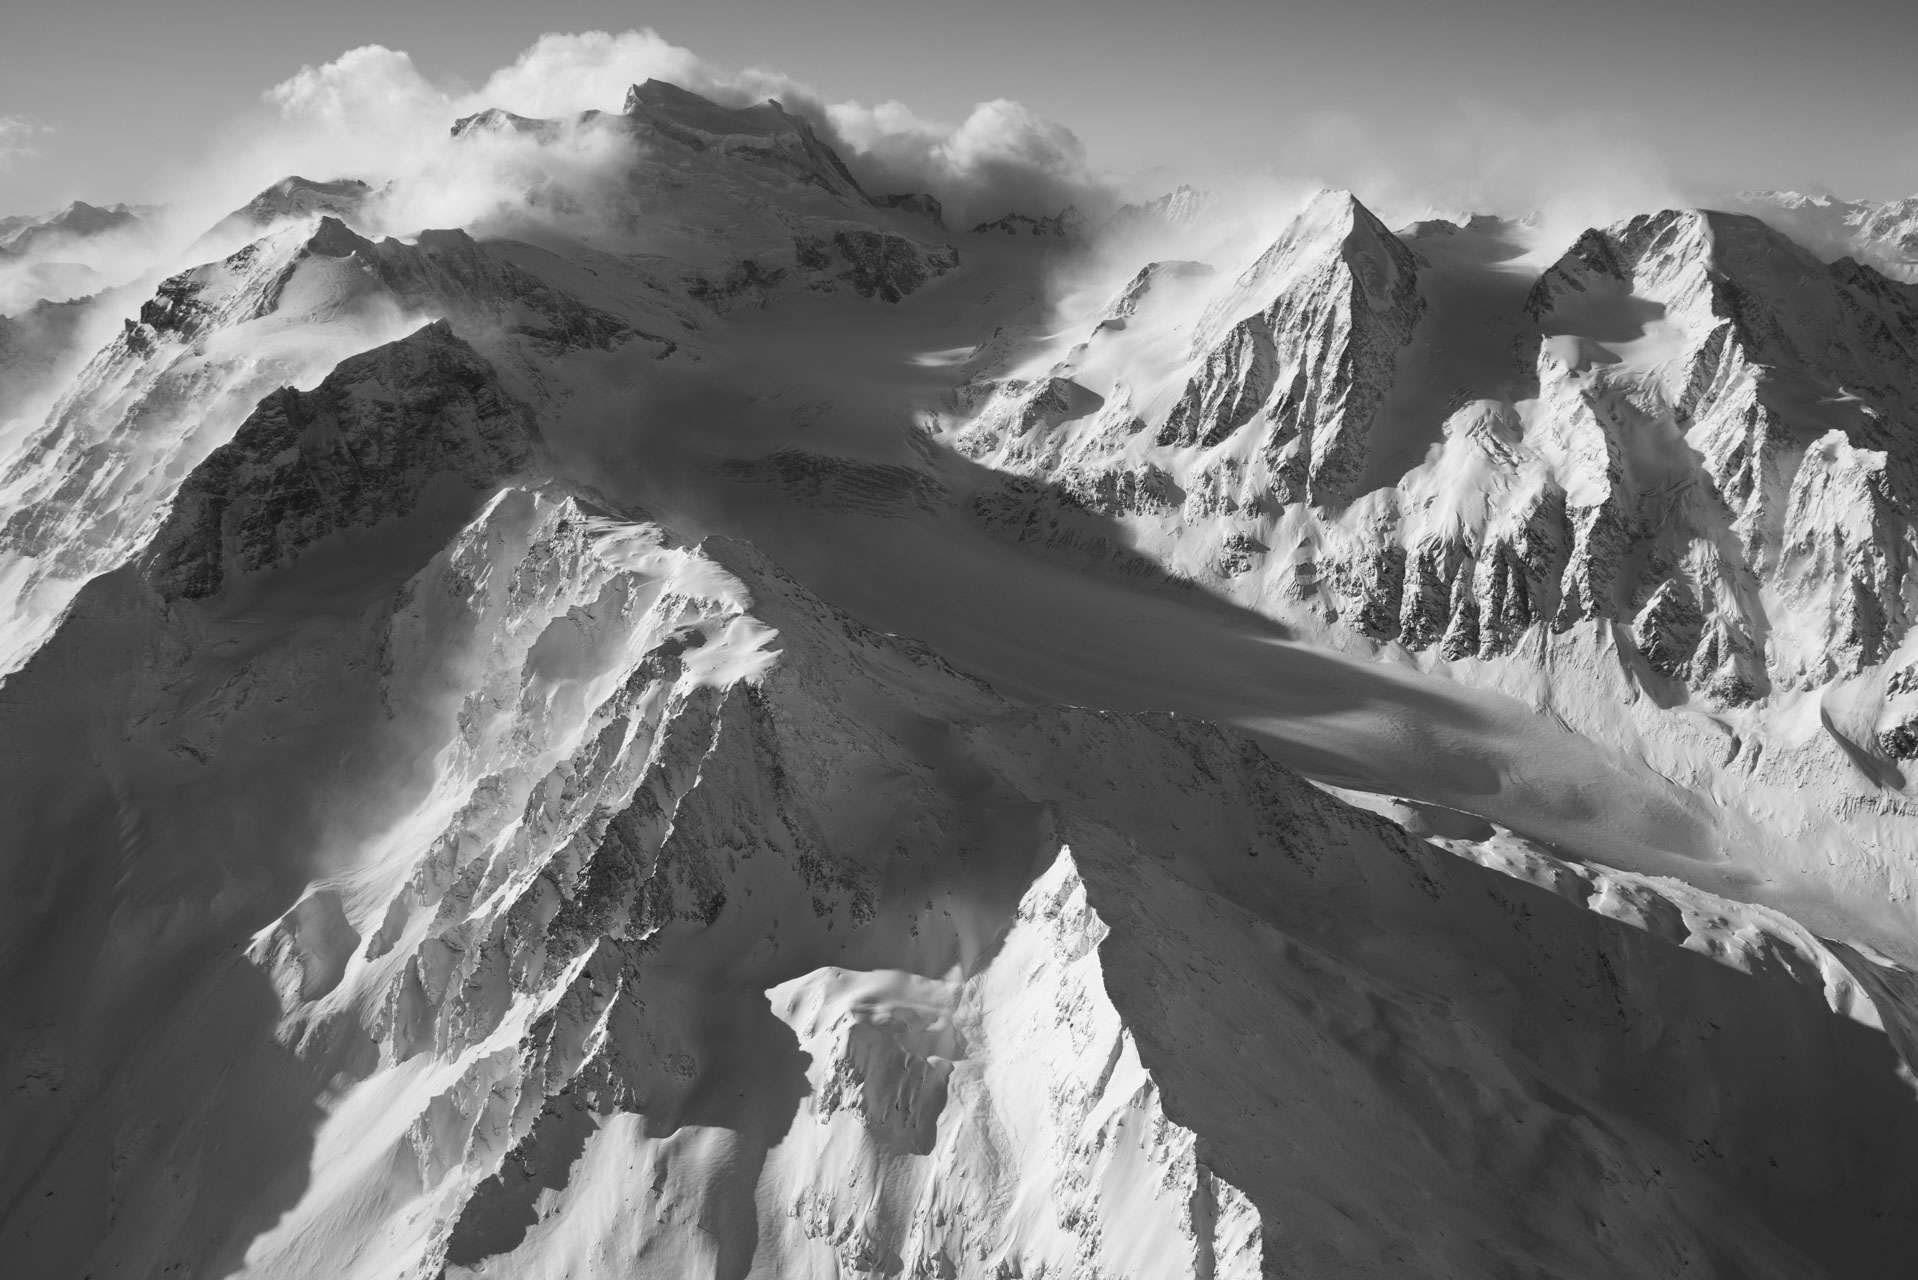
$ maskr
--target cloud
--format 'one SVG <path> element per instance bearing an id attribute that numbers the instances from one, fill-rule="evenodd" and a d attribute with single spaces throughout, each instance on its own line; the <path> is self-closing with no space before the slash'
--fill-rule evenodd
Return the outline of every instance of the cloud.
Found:
<path id="1" fill-rule="evenodd" d="M 1068 127 L 1041 117 L 1017 101 L 999 99 L 978 104 L 959 126 L 946 126 L 921 119 L 902 103 L 886 102 L 870 108 L 857 103 L 835 104 L 825 109 L 829 128 L 851 153 L 850 158 L 888 190 L 930 190 L 953 208 L 961 224 L 1014 210 L 1046 214 L 1072 204 L 1098 215 L 1113 203 L 1111 186 L 1091 171 L 1083 144 Z"/>
<path id="2" fill-rule="evenodd" d="M 717 87 L 727 78 L 691 51 L 671 43 L 649 29 L 612 34 L 602 31 L 543 35 L 508 67 L 496 71 L 468 101 L 481 107 L 494 106 L 531 117 L 555 117 L 592 109 L 618 110 L 629 86 L 655 77 L 692 88 Z"/>
<path id="3" fill-rule="evenodd" d="M 364 212 L 369 231 L 406 236 L 427 227 L 461 227 L 480 232 L 516 233 L 531 224 L 594 238 L 620 237 L 633 251 L 644 247 L 634 235 L 639 229 L 621 214 L 632 202 L 621 198 L 640 152 L 632 134 L 603 121 L 568 118 L 536 133 L 481 129 L 420 155 L 404 179 L 387 184 Z"/>
<path id="4" fill-rule="evenodd" d="M 382 132 L 422 116 L 444 111 L 450 99 L 426 80 L 407 53 L 376 45 L 357 47 L 320 66 L 306 66 L 289 79 L 269 89 L 264 96 L 285 119 L 311 127 L 355 131 L 371 128 Z"/>
<path id="5" fill-rule="evenodd" d="M 29 117 L 16 115 L 0 115 L 0 170 L 19 160 L 33 157 L 38 152 L 30 140 L 37 134 L 49 131 L 46 126 Z"/>
<path id="6" fill-rule="evenodd" d="M 1657 144 L 1634 118 L 1590 112 L 1517 114 L 1480 101 L 1467 100 L 1439 106 L 1387 134 L 1366 126 L 1353 116 L 1328 110 L 1305 119 L 1276 143 L 1267 171 L 1272 175 L 1351 190 L 1389 222 L 1477 212 L 1538 216 L 1547 223 L 1579 222 L 1572 232 L 1652 209 L 1695 202 L 1700 197 L 1672 174 Z"/>
<path id="7" fill-rule="evenodd" d="M 742 106 L 777 98 L 786 109 L 809 119 L 868 187 L 879 192 L 930 190 L 964 222 L 1016 210 L 1050 214 L 1071 203 L 1097 210 L 1110 203 L 1108 188 L 1091 174 L 1082 143 L 1069 129 L 1005 98 L 979 104 L 957 126 L 928 121 L 901 104 L 829 103 L 809 86 L 775 69 L 724 69 L 648 30 L 544 35 L 474 91 L 456 94 L 431 83 L 405 53 L 374 45 L 354 49 L 321 66 L 309 66 L 266 93 L 280 124 L 271 142 L 279 155 L 330 171 L 379 179 L 417 172 L 453 119 L 492 107 L 535 118 L 565 119 L 592 109 L 618 111 L 628 87 L 654 77 L 678 84 L 726 105 Z"/>

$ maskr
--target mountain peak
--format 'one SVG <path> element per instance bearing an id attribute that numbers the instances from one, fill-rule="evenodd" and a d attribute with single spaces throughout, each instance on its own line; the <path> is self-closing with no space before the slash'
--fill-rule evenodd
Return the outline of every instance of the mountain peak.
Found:
<path id="1" fill-rule="evenodd" d="M 723 149 L 762 162 L 769 161 L 832 193 L 859 203 L 869 203 L 869 198 L 839 156 L 819 136 L 805 117 L 787 112 L 779 102 L 771 99 L 745 107 L 728 107 L 678 85 L 654 78 L 629 88 L 621 114 L 670 140 L 702 152 L 719 140 Z"/>
<path id="2" fill-rule="evenodd" d="M 1417 274 L 1418 257 L 1348 190 L 1324 189 L 1313 196 L 1260 258 L 1239 280 L 1237 308 L 1256 295 L 1260 305 L 1289 286 L 1302 271 L 1314 271 L 1323 260 L 1335 256 L 1359 278 L 1375 301 L 1395 292 L 1395 281 Z"/>
<path id="3" fill-rule="evenodd" d="M 1375 237 L 1392 234 L 1381 220 L 1349 190 L 1337 188 L 1325 188 L 1316 193 L 1306 204 L 1293 225 L 1302 229 L 1342 231 L 1346 234 L 1361 233 Z"/>
<path id="4" fill-rule="evenodd" d="M 337 217 L 330 214 L 321 217 L 313 233 L 305 242 L 304 249 L 313 254 L 325 257 L 348 257 L 355 253 L 373 248 L 373 243 L 355 232 Z"/>
<path id="5" fill-rule="evenodd" d="M 291 174 L 262 191 L 239 212 L 261 225 L 278 218 L 302 215 L 318 212 L 333 215 L 351 211 L 372 193 L 373 187 L 360 179 L 346 178 L 322 181 Z"/>
<path id="6" fill-rule="evenodd" d="M 46 226 L 73 234 L 90 235 L 139 220 L 136 213 L 125 204 L 102 207 L 75 200 L 59 213 L 47 221 Z"/>
<path id="7" fill-rule="evenodd" d="M 738 135 L 759 136 L 811 133 L 802 118 L 790 114 L 773 98 L 746 107 L 729 107 L 678 85 L 655 78 L 628 88 L 622 114 L 678 125 L 718 136 Z"/>
<path id="8" fill-rule="evenodd" d="M 1128 234 L 1147 229 L 1174 230 L 1190 225 L 1212 205 L 1215 198 L 1212 193 L 1182 183 L 1173 190 L 1143 202 L 1126 204 L 1112 214 L 1100 228 L 1099 235 Z"/>
<path id="9" fill-rule="evenodd" d="M 463 137 L 475 132 L 513 132 L 543 134 L 548 132 L 555 126 L 553 121 L 517 115 L 501 108 L 488 108 L 456 120 L 450 131 L 453 137 Z"/>

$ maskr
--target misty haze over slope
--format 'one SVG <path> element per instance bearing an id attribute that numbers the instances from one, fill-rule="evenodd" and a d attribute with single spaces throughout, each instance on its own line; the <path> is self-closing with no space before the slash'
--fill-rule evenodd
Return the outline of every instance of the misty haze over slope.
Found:
<path id="1" fill-rule="evenodd" d="M 86 206 L 0 221 L 0 1059 L 0 1252 L 21 1275 L 267 1277 L 1898 1276 L 1918 1257 L 1918 822 L 1918 303 L 1906 206 L 1767 192 L 1702 208 L 1657 184 L 1533 174 L 1522 205 L 1446 206 L 1499 192 L 1351 192 L 1274 179 L 1140 194 L 1095 169 L 1071 131 L 1001 99 L 951 124 L 828 98 L 771 71 L 725 72 L 647 33 L 546 37 L 471 93 L 444 90 L 388 48 L 361 47 L 270 90 L 279 123 L 190 174 L 167 205 Z"/>

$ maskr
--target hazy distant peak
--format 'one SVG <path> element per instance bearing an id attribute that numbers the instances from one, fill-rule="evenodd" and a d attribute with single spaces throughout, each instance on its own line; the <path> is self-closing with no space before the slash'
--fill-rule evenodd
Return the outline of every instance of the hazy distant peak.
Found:
<path id="1" fill-rule="evenodd" d="M 0 223 L 0 251 L 15 254 L 25 253 L 38 241 L 89 237 L 137 225 L 142 221 L 142 212 L 151 212 L 123 204 L 103 207 L 76 200 L 60 211 L 49 215 L 9 219 Z"/>
<path id="2" fill-rule="evenodd" d="M 1215 197 L 1213 193 L 1182 183 L 1173 190 L 1146 201 L 1126 204 L 1113 213 L 1100 228 L 1100 236 L 1106 236 L 1149 230 L 1172 230 L 1189 225 L 1214 204 Z"/>
<path id="3" fill-rule="evenodd" d="M 81 201 L 75 201 L 46 224 L 76 234 L 93 234 L 137 221 L 141 215 L 133 207 L 123 203 L 107 206 L 97 206 Z"/>
<path id="4" fill-rule="evenodd" d="M 1811 184 L 1792 189 L 1745 189 L 1736 193 L 1736 199 L 1742 203 L 1769 203 L 1787 207 L 1848 205 L 1853 203 L 1844 199 L 1831 189 L 1819 184 Z"/>
<path id="5" fill-rule="evenodd" d="M 1735 205 L 1760 217 L 1823 258 L 1853 257 L 1894 278 L 1909 283 L 1918 282 L 1918 197 L 1880 201 L 1844 199 L 1820 188 L 1805 190 L 1744 190 L 1734 196 Z"/>

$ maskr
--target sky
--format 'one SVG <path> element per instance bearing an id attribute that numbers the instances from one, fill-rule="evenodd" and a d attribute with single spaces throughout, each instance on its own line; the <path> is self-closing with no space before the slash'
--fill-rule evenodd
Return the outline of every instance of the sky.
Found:
<path id="1" fill-rule="evenodd" d="M 903 103 L 917 120 L 958 126 L 979 103 L 1007 99 L 1077 135 L 1086 165 L 1132 192 L 1250 172 L 1326 181 L 1369 195 L 1394 187 L 1431 193 L 1434 203 L 1510 208 L 1565 180 L 1692 195 L 1760 186 L 1828 189 L 1878 199 L 1918 191 L 1918 7 L 1903 0 L 1618 0 L 1565 5 L 1543 0 L 786 0 L 668 0 L 644 5 L 548 0 L 536 5 L 486 0 L 317 0 L 293 6 L 246 0 L 13 0 L 0 23 L 0 213 L 51 209 L 77 197 L 96 202 L 165 198 L 194 166 L 274 126 L 273 86 L 369 43 L 408 53 L 419 74 L 451 96 L 476 89 L 546 32 L 649 29 L 718 68 L 771 70 L 831 103 Z"/>

